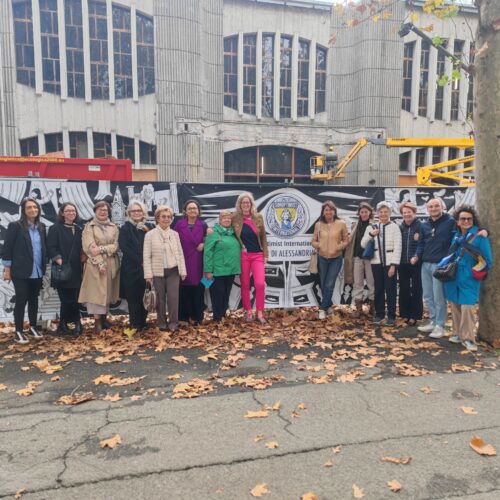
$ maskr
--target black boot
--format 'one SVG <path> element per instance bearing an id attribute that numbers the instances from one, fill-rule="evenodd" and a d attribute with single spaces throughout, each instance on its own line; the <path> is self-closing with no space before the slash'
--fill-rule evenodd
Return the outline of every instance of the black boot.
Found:
<path id="1" fill-rule="evenodd" d="M 108 315 L 104 314 L 102 315 L 101 316 L 101 321 L 102 327 L 103 329 L 107 329 L 111 328 L 111 325 L 107 318 L 107 316 Z"/>
<path id="2" fill-rule="evenodd" d="M 75 323 L 75 327 L 71 334 L 74 336 L 79 336 L 82 332 L 82 325 L 80 319 L 78 319 Z"/>
<path id="3" fill-rule="evenodd" d="M 70 333 L 70 331 L 67 325 L 65 320 L 61 319 L 60 319 L 57 331 L 57 334 L 62 335 L 69 335 Z"/>

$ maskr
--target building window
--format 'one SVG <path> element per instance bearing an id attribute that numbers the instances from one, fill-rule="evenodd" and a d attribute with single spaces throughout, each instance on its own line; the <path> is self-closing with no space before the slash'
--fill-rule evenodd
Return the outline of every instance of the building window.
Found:
<path id="1" fill-rule="evenodd" d="M 50 93 L 60 94 L 60 71 L 59 50 L 58 23 L 57 0 L 40 0 L 40 26 L 41 36 L 42 58 L 43 90 Z"/>
<path id="2" fill-rule="evenodd" d="M 467 98 L 467 118 L 472 120 L 473 116 L 474 98 L 474 92 L 473 88 L 474 84 L 474 78 L 472 73 L 468 73 L 468 82 L 469 82 Z M 475 58 L 475 44 L 472 42 L 470 46 L 469 64 L 471 65 L 474 64 Z"/>
<path id="3" fill-rule="evenodd" d="M 112 152 L 111 141 L 111 135 L 102 133 L 93 133 L 94 157 L 96 158 L 107 157 L 111 156 Z"/>
<path id="4" fill-rule="evenodd" d="M 274 99 L 274 35 L 270 34 L 264 34 L 262 41 L 262 115 L 265 117 L 273 117 Z"/>
<path id="5" fill-rule="evenodd" d="M 109 99 L 109 82 L 108 59 L 107 24 L 107 18 L 106 3 L 96 0 L 89 0 L 88 6 L 89 16 L 90 59 L 91 63 L 91 91 L 92 99 Z"/>
<path id="6" fill-rule="evenodd" d="M 441 162 L 442 161 L 443 149 L 442 147 L 433 147 L 432 150 L 432 164 L 436 164 Z"/>
<path id="7" fill-rule="evenodd" d="M 62 133 L 53 133 L 51 134 L 45 134 L 45 147 L 46 153 L 55 153 L 64 151 L 63 144 L 63 138 Z"/>
<path id="8" fill-rule="evenodd" d="M 238 62 L 237 64 L 238 56 L 238 37 L 235 36 L 224 38 L 224 105 L 230 108 L 237 110 L 238 108 L 237 94 L 238 88 L 237 84 Z"/>
<path id="9" fill-rule="evenodd" d="M 415 161 L 416 169 L 420 167 L 425 166 L 426 148 L 421 148 L 416 150 L 416 163 Z"/>
<path id="10" fill-rule="evenodd" d="M 403 86 L 402 109 L 409 112 L 411 109 L 412 85 L 413 65 L 414 50 L 415 46 L 415 42 L 404 43 L 403 73 Z"/>
<path id="11" fill-rule="evenodd" d="M 451 117 L 450 115 L 451 121 L 458 120 L 459 116 L 460 94 L 460 79 L 456 79 L 452 81 L 451 98 Z M 462 53 L 464 44 L 464 40 L 454 40 L 454 55 L 459 61 L 462 57 Z M 458 64 L 454 64 L 454 69 L 458 68 Z"/>
<path id="12" fill-rule="evenodd" d="M 244 35 L 243 40 L 243 112 L 249 114 L 255 114 L 256 110 L 256 35 L 251 34 L 249 35 Z"/>
<path id="13" fill-rule="evenodd" d="M 291 118 L 291 98 L 292 76 L 292 37 L 286 36 L 281 36 L 280 53 L 280 117 L 285 118 Z"/>
<path id="14" fill-rule="evenodd" d="M 32 137 L 20 140 L 21 156 L 38 156 L 39 152 L 38 137 L 34 136 Z"/>
<path id="15" fill-rule="evenodd" d="M 23 84 L 35 88 L 35 76 L 34 53 L 33 35 L 32 10 L 30 1 L 18 3 L 13 3 L 14 31 L 15 43 L 17 76 L 16 79 L 17 83 Z"/>
<path id="16" fill-rule="evenodd" d="M 141 141 L 139 142 L 140 150 L 140 165 L 154 165 L 157 163 L 156 156 L 156 146 L 154 145 Z"/>
<path id="17" fill-rule="evenodd" d="M 87 136 L 86 132 L 69 132 L 70 152 L 70 158 L 88 158 L 88 149 Z"/>
<path id="18" fill-rule="evenodd" d="M 117 141 L 117 159 L 130 159 L 134 164 L 135 160 L 135 151 L 134 140 L 135 139 L 117 135 L 116 137 Z"/>
<path id="19" fill-rule="evenodd" d="M 399 155 L 399 171 L 408 173 L 410 170 L 410 164 L 411 152 L 409 151 Z"/>
<path id="20" fill-rule="evenodd" d="M 298 61 L 298 79 L 297 102 L 297 114 L 300 118 L 308 115 L 309 78 L 309 42 L 303 40 L 299 40 Z"/>
<path id="21" fill-rule="evenodd" d="M 430 44 L 427 40 L 423 40 L 421 46 L 420 73 L 419 92 L 418 111 L 418 115 L 425 117 L 427 112 L 428 85 L 429 67 L 429 62 Z"/>
<path id="22" fill-rule="evenodd" d="M 82 8 L 81 0 L 65 0 L 65 18 L 67 69 L 67 78 L 68 96 L 72 97 L 85 98 L 84 62 L 83 45 Z"/>
<path id="23" fill-rule="evenodd" d="M 443 118 L 444 89 L 444 86 L 437 83 L 436 82 L 435 104 L 435 109 L 434 118 L 437 120 L 442 120 Z M 436 74 L 438 79 L 445 75 L 446 67 L 446 55 L 442 52 L 438 50 L 437 59 Z M 441 45 L 445 49 L 447 45 L 447 40 L 444 40 Z"/>
<path id="24" fill-rule="evenodd" d="M 138 83 L 138 96 L 155 93 L 155 73 L 154 50 L 154 23 L 153 18 L 137 13 L 136 17 L 137 21 L 136 25 L 137 29 L 137 61 Z"/>
<path id="25" fill-rule="evenodd" d="M 327 67 L 327 48 L 317 47 L 316 52 L 316 61 L 315 84 L 315 112 L 317 113 L 324 112 L 326 108 L 326 89 Z"/>
<path id="26" fill-rule="evenodd" d="M 113 32 L 114 54 L 115 90 L 116 99 L 132 97 L 133 93 L 132 78 L 132 58 L 131 35 L 131 15 L 129 9 L 124 8 L 113 5 L 112 9 L 113 15 Z"/>

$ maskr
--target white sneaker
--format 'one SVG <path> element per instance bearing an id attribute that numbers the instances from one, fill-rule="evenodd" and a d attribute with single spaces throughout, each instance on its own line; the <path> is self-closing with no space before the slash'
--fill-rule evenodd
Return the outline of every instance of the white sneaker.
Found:
<path id="1" fill-rule="evenodd" d="M 476 352 L 478 350 L 477 346 L 474 342 L 467 340 L 466 340 L 462 342 L 462 345 L 468 350 L 472 352 Z"/>
<path id="2" fill-rule="evenodd" d="M 436 326 L 432 323 L 426 323 L 428 324 L 422 325 L 417 327 L 417 330 L 424 333 L 429 333 L 433 331 L 435 327 Z"/>
<path id="3" fill-rule="evenodd" d="M 318 316 L 320 320 L 322 320 L 326 318 L 326 312 L 324 310 L 320 310 Z"/>
<path id="4" fill-rule="evenodd" d="M 449 342 L 457 344 L 460 344 L 462 342 L 459 336 L 458 335 L 454 335 L 448 338 Z"/>
<path id="5" fill-rule="evenodd" d="M 444 328 L 438 325 L 436 325 L 430 334 L 429 337 L 434 338 L 441 338 L 445 335 L 445 331 Z"/>

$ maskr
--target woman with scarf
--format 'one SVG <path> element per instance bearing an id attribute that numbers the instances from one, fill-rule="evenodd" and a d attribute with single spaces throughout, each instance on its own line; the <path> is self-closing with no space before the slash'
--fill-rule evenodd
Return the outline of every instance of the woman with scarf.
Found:
<path id="1" fill-rule="evenodd" d="M 264 317 L 265 295 L 265 264 L 268 259 L 268 250 L 266 232 L 263 217 L 257 211 L 254 198 L 250 193 L 243 193 L 238 196 L 232 223 L 235 233 L 241 245 L 241 294 L 243 306 L 245 310 L 245 321 L 253 322 L 252 306 L 250 296 L 250 277 L 253 276 L 255 291 L 255 299 L 257 314 L 257 320 L 262 324 L 268 323 Z"/>
<path id="2" fill-rule="evenodd" d="M 95 217 L 85 225 L 82 237 L 82 248 L 88 258 L 85 264 L 82 284 L 78 302 L 86 304 L 87 312 L 95 317 L 95 332 L 99 333 L 104 328 L 110 328 L 106 316 L 109 311 L 109 305 L 119 299 L 120 265 L 117 253 L 119 248 L 118 241 L 119 231 L 117 226 L 110 221 L 111 207 L 106 201 L 98 201 L 94 207 Z"/>
<path id="3" fill-rule="evenodd" d="M 204 299 L 205 286 L 199 282 L 203 275 L 203 258 L 204 240 L 207 233 L 207 224 L 200 219 L 201 211 L 199 203 L 194 200 L 189 200 L 184 204 L 183 211 L 184 217 L 178 221 L 173 228 L 178 233 L 182 247 L 187 271 L 187 278 L 180 283 L 179 298 L 179 320 L 187 322 L 191 319 L 197 324 L 202 323 L 205 306 Z"/>
<path id="4" fill-rule="evenodd" d="M 143 265 L 143 254 L 144 240 L 147 232 L 153 227 L 146 223 L 147 215 L 147 211 L 144 205 L 137 201 L 132 201 L 129 205 L 127 211 L 127 219 L 124 225 L 120 228 L 119 235 L 119 245 L 122 255 L 120 278 L 120 296 L 127 300 L 129 312 L 129 324 L 131 328 L 139 330 L 145 328 L 146 324 L 147 312 L 143 304 L 143 298 L 146 284 L 145 283 Z"/>

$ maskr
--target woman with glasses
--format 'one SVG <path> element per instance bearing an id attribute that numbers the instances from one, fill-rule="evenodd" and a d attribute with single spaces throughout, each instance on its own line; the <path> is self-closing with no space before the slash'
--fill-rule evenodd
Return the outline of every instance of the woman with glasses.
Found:
<path id="1" fill-rule="evenodd" d="M 152 226 L 146 223 L 147 215 L 147 211 L 144 205 L 138 201 L 134 201 L 129 204 L 127 211 L 127 220 L 120 229 L 119 238 L 119 246 L 122 253 L 120 284 L 121 293 L 121 297 L 127 300 L 129 315 L 129 323 L 130 327 L 138 330 L 145 328 L 146 324 L 147 312 L 143 304 L 143 298 L 146 284 L 145 286 L 143 263 L 143 249 L 145 236 Z"/>
<path id="2" fill-rule="evenodd" d="M 13 280 L 15 295 L 14 317 L 15 325 L 15 342 L 22 344 L 28 343 L 28 339 L 23 332 L 25 308 L 28 303 L 28 311 L 29 325 L 28 334 L 38 341 L 44 336 L 37 330 L 38 300 L 39 293 L 42 287 L 42 280 L 46 270 L 47 260 L 46 238 L 45 227 L 40 221 L 40 207 L 37 201 L 31 198 L 25 198 L 21 203 L 21 215 L 19 221 L 9 223 L 4 241 L 2 256 L 4 268 L 3 279 L 7 281 Z"/>
<path id="3" fill-rule="evenodd" d="M 57 222 L 49 228 L 47 240 L 48 255 L 51 260 L 59 266 L 64 265 L 69 266 L 70 270 L 68 279 L 62 282 L 56 281 L 52 276 L 52 286 L 57 290 L 60 301 L 60 309 L 58 333 L 79 335 L 82 328 L 78 300 L 82 277 L 82 264 L 81 260 L 82 242 L 82 229 L 79 224 L 78 212 L 75 205 L 69 202 L 63 204 L 59 210 Z M 73 323 L 75 326 L 72 332 L 69 328 L 68 323 Z"/>

